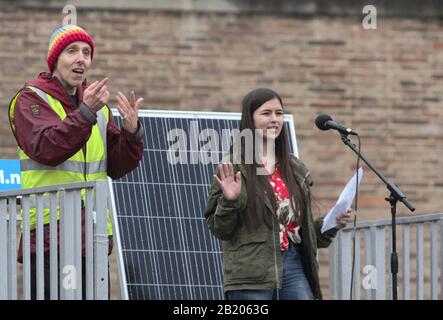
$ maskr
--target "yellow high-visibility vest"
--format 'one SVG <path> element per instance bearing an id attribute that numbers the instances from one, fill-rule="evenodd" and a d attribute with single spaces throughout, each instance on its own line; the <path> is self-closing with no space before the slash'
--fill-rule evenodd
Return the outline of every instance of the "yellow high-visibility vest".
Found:
<path id="1" fill-rule="evenodd" d="M 47 166 L 33 160 L 18 146 L 19 160 L 20 158 L 22 188 L 26 189 L 51 185 L 90 181 L 107 179 L 107 126 L 110 114 L 108 107 L 103 107 L 97 114 L 97 123 L 93 125 L 91 134 L 86 144 L 86 156 L 81 149 L 67 160 L 56 166 Z M 27 86 L 48 104 L 63 122 L 67 115 L 60 101 L 54 98 L 40 89 L 32 86 Z M 12 129 L 15 132 L 14 112 L 17 99 L 20 93 L 20 90 L 12 100 L 9 109 L 9 116 Z M 30 214 L 30 226 L 32 230 L 36 227 L 36 209 L 31 207 Z M 44 224 L 50 223 L 50 212 L 49 208 L 44 208 Z M 108 214 L 108 234 L 112 235 L 112 225 Z M 82 192 L 82 199 L 84 196 L 84 192 Z"/>

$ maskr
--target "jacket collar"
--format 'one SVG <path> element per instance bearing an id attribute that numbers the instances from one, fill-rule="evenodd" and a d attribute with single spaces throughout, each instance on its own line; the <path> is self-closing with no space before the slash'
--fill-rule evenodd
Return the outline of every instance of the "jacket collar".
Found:
<path id="1" fill-rule="evenodd" d="M 70 108 L 74 108 L 73 102 L 71 98 L 62 85 L 58 78 L 52 74 L 47 72 L 41 72 L 39 75 L 37 80 L 26 82 L 24 86 L 33 86 L 38 88 L 42 90 L 48 94 L 52 97 L 58 100 L 66 107 Z M 78 99 L 79 105 L 83 100 L 83 93 L 86 86 L 86 79 L 81 86 L 77 87 L 76 94 Z"/>

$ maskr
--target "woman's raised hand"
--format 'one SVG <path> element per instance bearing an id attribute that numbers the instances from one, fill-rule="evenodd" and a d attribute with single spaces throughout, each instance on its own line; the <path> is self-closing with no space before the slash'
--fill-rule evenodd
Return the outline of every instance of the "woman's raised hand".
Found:
<path id="1" fill-rule="evenodd" d="M 241 175 L 240 171 L 234 174 L 233 166 L 231 162 L 220 164 L 218 166 L 218 175 L 213 176 L 222 190 L 224 197 L 228 200 L 233 200 L 237 199 L 240 194 L 241 190 Z"/>

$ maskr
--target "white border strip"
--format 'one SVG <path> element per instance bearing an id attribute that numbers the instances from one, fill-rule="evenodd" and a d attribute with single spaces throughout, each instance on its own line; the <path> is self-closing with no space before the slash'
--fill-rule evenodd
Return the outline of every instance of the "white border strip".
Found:
<path id="1" fill-rule="evenodd" d="M 117 218 L 114 192 L 113 188 L 112 179 L 108 177 L 108 183 L 111 202 L 111 212 L 110 212 L 113 229 L 113 239 L 115 246 L 116 257 L 117 263 L 118 277 L 120 285 L 120 300 L 129 300 L 129 296 L 128 292 L 127 283 L 126 272 L 121 248 L 121 240 L 119 226 Z"/>

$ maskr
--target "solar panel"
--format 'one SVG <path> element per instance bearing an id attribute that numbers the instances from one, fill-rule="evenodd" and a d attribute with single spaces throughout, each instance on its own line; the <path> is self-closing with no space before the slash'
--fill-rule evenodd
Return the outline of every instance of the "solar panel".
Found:
<path id="1" fill-rule="evenodd" d="M 125 289 L 123 298 L 136 299 L 163 300 L 208 300 L 224 298 L 222 282 L 222 256 L 220 242 L 208 230 L 204 217 L 207 198 L 214 169 L 230 145 L 229 139 L 235 129 L 239 129 L 240 113 L 181 112 L 140 110 L 140 120 L 145 130 L 143 159 L 137 169 L 120 179 L 113 181 L 113 190 L 116 216 L 115 234 L 118 250 L 117 254 L 124 271 L 121 283 Z M 292 115 L 285 115 L 290 141 L 290 152 L 298 155 Z M 117 112 L 112 110 L 117 124 L 121 126 L 121 120 Z"/>

